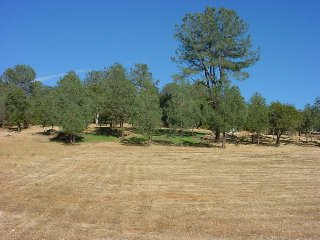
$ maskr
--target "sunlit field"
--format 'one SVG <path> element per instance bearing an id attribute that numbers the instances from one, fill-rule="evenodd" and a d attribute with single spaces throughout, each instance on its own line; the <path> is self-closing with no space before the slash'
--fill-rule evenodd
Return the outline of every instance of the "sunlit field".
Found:
<path id="1" fill-rule="evenodd" d="M 0 239 L 240 239 L 320 239 L 320 148 L 315 146 L 280 145 L 280 147 L 266 146 L 228 144 L 227 149 L 215 147 L 184 147 L 164 145 L 140 146 L 131 146 L 118 141 L 90 139 L 74 145 L 67 145 L 60 142 L 49 141 L 49 136 L 38 134 L 43 129 L 36 127 L 32 127 L 19 133 L 0 130 Z"/>

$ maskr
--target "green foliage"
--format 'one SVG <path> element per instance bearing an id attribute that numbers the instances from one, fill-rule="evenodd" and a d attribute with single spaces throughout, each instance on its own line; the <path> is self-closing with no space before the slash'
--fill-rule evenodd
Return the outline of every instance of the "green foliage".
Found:
<path id="1" fill-rule="evenodd" d="M 237 121 L 228 109 L 232 109 L 232 101 L 241 102 L 241 98 L 235 97 L 239 91 L 225 83 L 231 78 L 243 80 L 249 77 L 249 74 L 243 70 L 258 62 L 259 56 L 259 50 L 252 50 L 252 46 L 247 24 L 239 17 L 235 11 L 223 8 L 218 9 L 207 7 L 203 13 L 186 14 L 182 21 L 181 25 L 176 27 L 175 37 L 180 43 L 176 53 L 175 61 L 182 67 L 182 73 L 178 78 L 185 78 L 194 75 L 198 77 L 197 83 L 201 84 L 206 87 L 208 95 L 208 102 L 212 109 L 208 109 L 206 104 L 202 104 L 202 111 L 208 115 L 208 125 L 212 127 L 216 133 L 217 140 L 220 135 L 220 131 L 225 132 L 229 129 L 243 125 L 243 116 Z M 232 99 L 225 99 L 229 94 Z M 224 89 L 225 87 L 229 88 L 229 93 Z M 239 111 L 243 112 L 242 106 Z"/>
<path id="2" fill-rule="evenodd" d="M 107 79 L 107 85 L 108 97 L 106 100 L 106 108 L 111 119 L 122 124 L 130 118 L 132 106 L 135 94 L 135 87 L 133 83 L 129 80 L 128 75 L 125 68 L 120 64 L 116 63 L 107 69 L 106 73 Z"/>
<path id="3" fill-rule="evenodd" d="M 31 90 L 31 85 L 33 81 L 34 81 L 36 77 L 36 73 L 30 66 L 26 65 L 17 65 L 12 68 L 7 68 L 3 74 L 3 78 L 6 83 L 13 83 L 18 86 L 21 87 L 26 94 L 29 95 Z"/>
<path id="4" fill-rule="evenodd" d="M 258 145 L 259 143 L 259 134 L 268 129 L 269 126 L 268 109 L 265 98 L 264 98 L 258 93 L 254 93 L 254 94 L 251 98 L 248 105 L 248 112 L 246 126 L 249 131 L 253 133 L 257 133 L 258 137 Z"/>
<path id="5" fill-rule="evenodd" d="M 301 120 L 301 115 L 296 108 L 292 105 L 287 104 L 283 104 L 279 102 L 274 102 L 270 104 L 269 113 L 269 120 L 271 128 L 273 128 L 277 136 L 277 144 L 281 143 L 280 142 L 280 138 L 284 132 L 296 130 L 301 124 L 302 118 Z"/>
<path id="6" fill-rule="evenodd" d="M 147 135 L 148 139 L 148 145 L 150 145 L 153 129 L 159 125 L 161 118 L 161 110 L 159 104 L 159 95 L 158 90 L 154 81 L 151 73 L 150 73 L 146 64 L 136 64 L 134 69 L 132 69 L 131 74 L 131 79 L 136 85 L 138 92 L 134 100 L 132 116 L 131 120 L 133 124 L 139 128 L 143 133 Z"/>
<path id="7" fill-rule="evenodd" d="M 52 88 L 48 87 L 43 90 L 43 95 L 41 99 L 41 101 L 40 120 L 43 127 L 47 126 L 51 126 L 52 127 L 56 125 L 59 125 L 59 112 L 58 110 L 59 102 L 57 90 L 56 88 Z"/>
<path id="8" fill-rule="evenodd" d="M 317 131 L 320 131 L 320 97 L 317 97 L 314 102 L 313 106 L 312 106 L 315 117 L 314 129 Z"/>
<path id="9" fill-rule="evenodd" d="M 88 73 L 84 82 L 85 82 L 85 86 L 89 95 L 90 98 L 92 99 L 94 112 L 97 113 L 101 114 L 104 108 L 105 109 L 106 109 L 105 104 L 105 102 L 107 98 L 107 92 L 106 75 L 104 71 L 92 71 Z"/>
<path id="10" fill-rule="evenodd" d="M 62 78 L 58 83 L 57 92 L 57 101 L 58 121 L 60 126 L 65 134 L 69 135 L 71 143 L 75 141 L 75 135 L 81 133 L 86 127 L 88 123 L 90 118 L 92 118 L 93 113 L 92 113 L 90 101 L 84 87 L 81 83 L 79 78 L 75 72 L 70 72 Z"/>
<path id="11" fill-rule="evenodd" d="M 196 102 L 190 94 L 192 89 L 190 84 L 188 84 L 182 81 L 183 82 L 171 83 L 171 95 L 166 112 L 168 116 L 168 120 L 171 127 L 179 129 L 181 134 L 183 129 L 189 128 L 193 128 L 194 126 L 198 125 L 201 113 L 199 107 Z M 181 136 L 181 145 L 182 143 L 182 134 Z"/>
<path id="12" fill-rule="evenodd" d="M 251 49 L 252 46 L 247 24 L 239 17 L 235 11 L 223 8 L 218 9 L 207 7 L 203 13 L 187 14 L 184 17 L 181 25 L 176 27 L 175 37 L 180 43 L 174 59 L 178 64 L 185 64 L 185 69 L 183 73 L 189 75 L 202 73 L 205 77 L 203 84 L 207 86 L 212 101 L 215 101 L 212 89 L 218 82 L 231 76 L 240 79 L 246 79 L 250 75 L 242 70 L 256 63 L 259 57 L 259 51 Z"/>
<path id="13" fill-rule="evenodd" d="M 95 113 L 99 114 L 99 121 L 101 122 L 118 123 L 119 121 L 122 127 L 124 122 L 129 120 L 131 113 L 133 101 L 135 94 L 135 86 L 130 80 L 127 72 L 123 65 L 116 63 L 115 64 L 106 69 L 102 71 L 91 71 L 87 76 L 85 83 L 89 93 L 90 97 L 93 101 L 93 105 Z M 122 129 L 122 136 L 123 134 L 123 127 Z"/>
<path id="14" fill-rule="evenodd" d="M 45 92 L 45 88 L 41 82 L 36 81 L 31 84 L 30 92 L 31 94 L 28 99 L 28 112 L 29 118 L 33 124 L 42 124 L 42 116 L 43 108 L 45 107 L 44 102 Z"/>
<path id="15" fill-rule="evenodd" d="M 10 83 L 7 90 L 7 94 L 5 104 L 5 106 L 7 114 L 7 119 L 9 124 L 13 124 L 18 126 L 18 130 L 20 130 L 21 125 L 26 119 L 27 103 L 27 99 L 24 92 L 22 88 L 17 87 L 14 83 Z"/>
<path id="16" fill-rule="evenodd" d="M 0 88 L 0 126 L 3 126 L 6 120 L 6 94 L 3 89 L 2 91 Z"/>
<path id="17" fill-rule="evenodd" d="M 317 113 L 315 108 L 309 104 L 307 104 L 303 110 L 302 113 L 302 126 L 301 124 L 302 130 L 306 133 L 310 133 L 310 132 L 315 130 L 316 126 L 317 118 Z"/>
<path id="18" fill-rule="evenodd" d="M 240 130 L 244 126 L 246 118 L 246 111 L 247 111 L 244 99 L 241 95 L 239 88 L 234 86 L 230 86 L 230 83 L 227 81 L 225 81 L 220 84 L 214 89 L 214 93 L 215 97 L 219 100 L 219 104 L 217 104 L 213 111 L 208 111 L 209 116 L 208 117 L 208 125 L 215 131 L 223 133 L 223 137 L 222 146 L 225 147 L 225 137 L 227 132 L 235 130 Z"/>

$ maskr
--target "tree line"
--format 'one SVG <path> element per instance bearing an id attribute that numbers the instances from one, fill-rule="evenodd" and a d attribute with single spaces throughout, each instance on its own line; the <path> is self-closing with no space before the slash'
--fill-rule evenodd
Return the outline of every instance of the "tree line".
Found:
<path id="1" fill-rule="evenodd" d="M 221 140 L 223 148 L 228 133 L 234 131 L 247 130 L 252 133 L 252 142 L 256 138 L 259 145 L 261 133 L 271 132 L 276 136 L 278 144 L 283 133 L 296 132 L 309 134 L 320 129 L 320 97 L 316 98 L 314 103 L 306 105 L 303 110 L 296 109 L 293 105 L 274 102 L 268 105 L 265 98 L 258 93 L 254 94 L 248 102 L 245 101 L 238 87 L 231 85 L 231 79 L 238 79 L 243 80 L 249 77 L 245 69 L 255 64 L 260 58 L 259 48 L 253 50 L 247 24 L 239 17 L 235 11 L 223 8 L 206 8 L 203 13 L 186 14 L 181 24 L 176 26 L 175 37 L 179 43 L 176 55 L 171 59 L 178 64 L 181 71 L 173 76 L 173 81 L 167 84 L 160 90 L 155 79 L 146 64 L 136 64 L 129 72 L 120 62 L 101 70 L 90 71 L 82 81 L 74 71 L 70 71 L 58 81 L 56 86 L 52 87 L 46 86 L 36 80 L 36 74 L 32 67 L 27 65 L 17 65 L 4 71 L 0 78 L 0 117 L 1 125 L 16 125 L 19 131 L 23 126 L 31 124 L 40 124 L 44 126 L 59 126 L 68 137 L 71 143 L 75 141 L 75 136 L 83 131 L 92 122 L 101 123 L 120 124 L 121 136 L 124 137 L 124 123 L 131 123 L 135 127 L 140 129 L 147 137 L 149 146 L 155 128 L 163 126 L 175 129 L 182 135 L 184 130 L 202 127 L 213 131 L 216 141 Z"/>
<path id="2" fill-rule="evenodd" d="M 117 63 L 103 70 L 89 72 L 83 81 L 76 73 L 72 71 L 63 76 L 54 87 L 46 86 L 35 80 L 36 72 L 28 65 L 18 65 L 8 69 L 2 74 L 0 82 L 0 118 L 2 126 L 9 125 L 16 125 L 18 130 L 31 124 L 46 126 L 59 126 L 69 138 L 71 143 L 75 141 L 75 136 L 81 133 L 90 123 L 120 125 L 122 138 L 124 134 L 124 123 L 130 123 L 141 130 L 148 138 L 150 144 L 154 129 L 161 126 L 169 127 L 177 130 L 182 135 L 184 131 L 200 127 L 222 133 L 215 136 L 225 146 L 226 134 L 232 131 L 246 130 L 252 132 L 252 143 L 255 138 L 258 144 L 260 135 L 267 132 L 275 134 L 278 144 L 283 133 L 298 132 L 310 135 L 312 131 L 320 131 L 320 98 L 318 97 L 312 105 L 307 104 L 303 110 L 296 109 L 293 105 L 274 102 L 268 105 L 265 98 L 256 92 L 246 103 L 238 88 L 225 83 L 215 87 L 215 95 L 220 101 L 218 107 L 213 108 L 206 86 L 197 82 L 193 83 L 180 79 L 168 83 L 160 91 L 153 77 L 146 64 L 137 64 L 128 72 L 123 65 Z"/>

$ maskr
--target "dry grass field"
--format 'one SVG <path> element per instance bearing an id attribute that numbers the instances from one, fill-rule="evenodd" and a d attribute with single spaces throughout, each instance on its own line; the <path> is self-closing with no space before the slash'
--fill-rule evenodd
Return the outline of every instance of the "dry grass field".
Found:
<path id="1" fill-rule="evenodd" d="M 218 148 L 204 148 L 161 146 L 142 147 L 136 146 L 126 146 L 116 142 L 83 143 L 70 146 L 55 142 L 49 142 L 48 137 L 38 134 L 42 128 L 33 127 L 18 134 L 0 130 L 0 239 L 6 240 L 13 239 L 320 239 L 320 147 L 302 147 L 290 145 L 277 147 L 260 147 L 252 145 L 228 146 L 226 150 Z"/>

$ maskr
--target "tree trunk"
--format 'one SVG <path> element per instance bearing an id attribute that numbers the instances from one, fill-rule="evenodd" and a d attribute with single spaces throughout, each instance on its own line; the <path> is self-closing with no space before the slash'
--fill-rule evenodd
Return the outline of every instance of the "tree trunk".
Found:
<path id="1" fill-rule="evenodd" d="M 222 148 L 225 149 L 226 147 L 226 132 L 223 132 L 222 144 Z"/>
<path id="2" fill-rule="evenodd" d="M 306 131 L 305 133 L 306 143 L 308 143 L 308 135 Z"/>
<path id="3" fill-rule="evenodd" d="M 149 133 L 148 135 L 147 146 L 150 147 L 151 139 L 151 135 Z"/>
<path id="4" fill-rule="evenodd" d="M 180 146 L 181 148 L 183 144 L 182 143 L 182 129 L 180 129 Z"/>
<path id="5" fill-rule="evenodd" d="M 254 144 L 254 134 L 252 132 L 251 139 L 252 144 Z"/>
<path id="6" fill-rule="evenodd" d="M 18 132 L 22 131 L 21 130 L 21 125 L 22 124 L 18 123 L 17 128 Z"/>
<path id="7" fill-rule="evenodd" d="M 257 133 L 257 143 L 259 146 L 260 142 L 260 135 L 261 134 Z"/>
<path id="8" fill-rule="evenodd" d="M 220 139 L 220 130 L 216 130 L 215 133 L 215 141 L 219 141 Z"/>
<path id="9" fill-rule="evenodd" d="M 310 136 L 311 142 L 313 141 L 313 137 L 312 132 L 310 132 Z"/>
<path id="10" fill-rule="evenodd" d="M 95 122 L 97 126 L 99 123 L 99 113 L 96 113 L 95 116 Z"/>
<path id="11" fill-rule="evenodd" d="M 75 135 L 73 135 L 73 140 L 72 138 L 73 145 L 75 142 Z"/>
<path id="12" fill-rule="evenodd" d="M 281 134 L 277 133 L 277 137 L 276 144 L 279 145 L 280 144 L 280 140 Z"/>
<path id="13" fill-rule="evenodd" d="M 301 140 L 301 130 L 299 130 L 299 140 Z"/>
<path id="14" fill-rule="evenodd" d="M 273 138 L 272 138 L 274 141 L 275 132 L 274 127 L 272 131 Z"/>
<path id="15" fill-rule="evenodd" d="M 120 121 L 121 133 L 121 137 L 123 140 L 124 136 L 124 122 L 122 121 Z"/>

